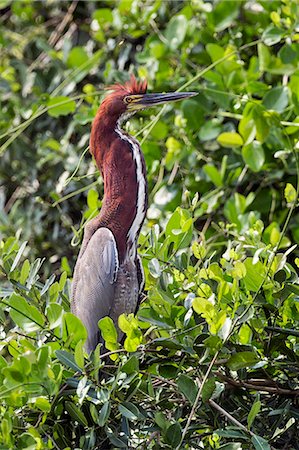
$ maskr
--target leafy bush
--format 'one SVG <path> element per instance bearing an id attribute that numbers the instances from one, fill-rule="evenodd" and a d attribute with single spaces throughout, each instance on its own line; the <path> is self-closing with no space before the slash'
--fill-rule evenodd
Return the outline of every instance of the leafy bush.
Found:
<path id="1" fill-rule="evenodd" d="M 299 307 L 298 260 L 298 145 L 299 125 L 298 16 L 296 0 L 237 2 L 146 2 L 122 0 L 118 3 L 5 1 L 1 5 L 1 158 L 1 267 L 0 444 L 3 449 L 79 448 L 84 449 L 131 448 L 296 449 L 299 438 L 297 427 Z M 148 111 L 128 122 L 126 130 L 139 137 L 146 159 L 150 191 L 150 209 L 139 243 L 146 277 L 146 294 L 137 316 L 121 316 L 119 325 L 127 336 L 123 346 L 116 343 L 114 326 L 108 318 L 99 323 L 109 351 L 101 356 L 99 347 L 90 358 L 84 353 L 85 327 L 69 311 L 70 279 L 84 224 L 98 213 L 103 192 L 101 179 L 87 153 L 90 126 L 106 84 L 125 80 L 130 70 L 148 79 L 151 91 L 198 90 L 199 96 L 159 111 Z"/>

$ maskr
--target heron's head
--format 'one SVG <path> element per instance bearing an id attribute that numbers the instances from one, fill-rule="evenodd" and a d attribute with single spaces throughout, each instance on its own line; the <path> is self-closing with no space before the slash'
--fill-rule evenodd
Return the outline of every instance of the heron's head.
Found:
<path id="1" fill-rule="evenodd" d="M 116 84 L 107 88 L 112 92 L 105 98 L 100 108 L 105 108 L 105 112 L 112 117 L 118 116 L 119 119 L 128 117 L 140 110 L 148 108 L 157 105 L 180 100 L 197 95 L 197 92 L 184 92 L 162 93 L 155 93 L 147 94 L 147 84 L 146 80 L 138 82 L 132 74 L 130 80 L 124 84 Z"/>

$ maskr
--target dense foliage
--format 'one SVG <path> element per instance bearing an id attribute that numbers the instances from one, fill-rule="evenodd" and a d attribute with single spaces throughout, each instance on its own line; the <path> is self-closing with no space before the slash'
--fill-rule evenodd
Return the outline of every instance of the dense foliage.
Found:
<path id="1" fill-rule="evenodd" d="M 0 23 L 0 101 L 1 155 L 0 224 L 1 230 L 0 261 L 1 288 L 0 295 L 0 449 L 104 449 L 113 448 L 164 449 L 298 449 L 299 432 L 295 422 L 298 417 L 299 288 L 298 271 L 299 216 L 297 212 L 298 194 L 299 80 L 299 21 L 297 1 L 178 1 L 146 0 L 38 2 L 1 0 Z M 116 342 L 114 325 L 106 318 L 100 324 L 110 355 L 100 356 L 100 348 L 89 358 L 82 347 L 87 333 L 80 321 L 69 312 L 70 280 L 84 224 L 98 213 L 103 193 L 102 180 L 87 150 L 91 122 L 101 100 L 105 84 L 127 80 L 129 72 L 148 79 L 149 91 L 197 90 L 199 96 L 158 110 L 150 110 L 133 118 L 125 127 L 141 141 L 149 177 L 150 207 L 139 243 L 146 277 L 145 297 L 137 316 L 120 317 L 120 325 L 127 337 L 123 347 Z"/>

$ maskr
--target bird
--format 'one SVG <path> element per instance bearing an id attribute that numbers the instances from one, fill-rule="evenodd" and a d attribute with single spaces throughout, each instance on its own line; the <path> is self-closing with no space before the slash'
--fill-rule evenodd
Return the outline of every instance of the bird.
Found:
<path id="1" fill-rule="evenodd" d="M 83 323 L 87 331 L 85 346 L 87 353 L 91 353 L 101 341 L 98 324 L 99 320 L 107 316 L 112 319 L 118 334 L 118 341 L 122 341 L 123 335 L 118 326 L 118 317 L 123 313 L 129 314 L 137 312 L 144 285 L 144 276 L 141 259 L 137 252 L 138 237 L 146 215 L 148 204 L 148 188 L 145 161 L 138 141 L 123 130 L 120 126 L 138 111 L 157 105 L 184 99 L 198 94 L 194 92 L 147 93 L 147 80 L 138 81 L 133 74 L 124 84 L 117 83 L 108 87 L 109 93 L 102 102 L 92 123 L 89 149 L 102 176 L 104 187 L 104 194 L 100 213 L 85 225 L 82 245 L 75 265 L 71 293 L 71 310 Z"/>

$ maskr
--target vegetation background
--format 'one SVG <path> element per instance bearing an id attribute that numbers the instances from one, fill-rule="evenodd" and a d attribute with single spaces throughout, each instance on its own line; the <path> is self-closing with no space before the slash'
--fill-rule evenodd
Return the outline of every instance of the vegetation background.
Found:
<path id="1" fill-rule="evenodd" d="M 110 448 L 149 449 L 299 449 L 298 415 L 299 298 L 298 271 L 299 216 L 297 210 L 298 196 L 299 74 L 299 18 L 297 1 L 202 1 L 123 0 L 115 1 L 0 1 L 0 103 L 1 151 L 0 225 L 1 229 L 0 358 L 0 449 L 106 449 Z M 146 276 L 146 295 L 137 317 L 122 317 L 120 324 L 127 337 L 123 348 L 116 343 L 114 329 L 108 319 L 101 326 L 111 357 L 100 358 L 98 349 L 90 359 L 82 350 L 86 332 L 80 321 L 69 312 L 70 281 L 84 224 L 99 212 L 103 191 L 102 180 L 87 150 L 90 126 L 103 94 L 104 85 L 127 80 L 130 73 L 147 78 L 150 91 L 197 90 L 200 95 L 181 103 L 145 112 L 133 118 L 125 127 L 141 141 L 148 171 L 150 206 L 139 244 Z M 106 376 L 98 381 L 99 368 Z"/>

